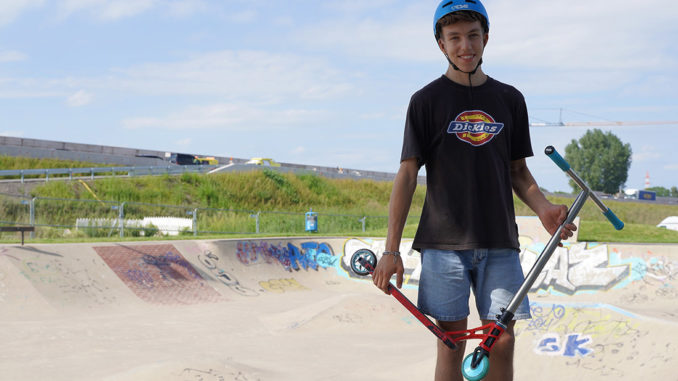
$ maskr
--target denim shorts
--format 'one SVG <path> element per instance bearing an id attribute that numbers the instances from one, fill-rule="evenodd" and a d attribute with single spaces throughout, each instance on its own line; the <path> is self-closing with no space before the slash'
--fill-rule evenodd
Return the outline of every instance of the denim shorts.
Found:
<path id="1" fill-rule="evenodd" d="M 432 249 L 423 249 L 421 254 L 422 268 L 418 292 L 418 307 L 426 314 L 440 321 L 461 321 L 470 315 L 469 304 L 470 290 L 473 290 L 480 319 L 489 320 L 496 320 L 496 315 L 501 313 L 500 309 L 507 307 L 513 296 L 519 289 L 524 279 L 518 251 L 514 249 L 476 249 L 455 251 Z M 527 295 L 515 313 L 514 320 L 531 318 Z"/>

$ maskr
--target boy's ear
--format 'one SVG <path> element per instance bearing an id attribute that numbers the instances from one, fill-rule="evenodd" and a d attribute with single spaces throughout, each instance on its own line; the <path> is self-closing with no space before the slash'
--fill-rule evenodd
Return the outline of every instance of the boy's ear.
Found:
<path id="1" fill-rule="evenodd" d="M 484 33 L 483 42 L 484 48 L 487 44 L 489 39 L 489 33 Z"/>
<path id="2" fill-rule="evenodd" d="M 439 48 L 444 54 L 446 54 L 444 46 L 444 41 L 443 43 L 442 37 L 437 40 L 437 41 Z"/>

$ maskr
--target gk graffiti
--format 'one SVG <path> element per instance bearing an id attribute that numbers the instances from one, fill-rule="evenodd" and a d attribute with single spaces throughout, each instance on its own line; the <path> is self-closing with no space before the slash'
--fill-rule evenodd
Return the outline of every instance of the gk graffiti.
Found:
<path id="1" fill-rule="evenodd" d="M 535 349 L 536 354 L 545 355 L 571 357 L 581 356 L 582 357 L 586 356 L 592 353 L 592 349 L 587 348 L 585 347 L 591 343 L 591 337 L 578 334 L 571 334 L 566 336 L 564 340 L 561 340 L 560 336 L 549 334 L 542 337 Z"/>

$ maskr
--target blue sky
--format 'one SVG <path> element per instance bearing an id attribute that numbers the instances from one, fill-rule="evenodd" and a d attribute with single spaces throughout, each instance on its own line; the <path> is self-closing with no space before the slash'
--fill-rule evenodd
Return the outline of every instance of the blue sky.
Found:
<path id="1" fill-rule="evenodd" d="M 0 3 L 0 135 L 246 158 L 264 156 L 287 162 L 396 172 L 398 166 L 406 108 L 411 94 L 446 71 L 446 64 L 432 37 L 432 16 L 438 1 L 360 0 L 310 1 L 208 0 L 13 0 Z M 642 188 L 648 171 L 653 186 L 678 186 L 678 157 L 676 153 L 678 125 L 645 125 L 641 122 L 678 120 L 678 47 L 678 5 L 669 0 L 564 2 L 532 0 L 486 0 L 492 28 L 482 67 L 489 76 L 513 85 L 524 92 L 532 122 L 559 121 L 561 107 L 564 122 L 634 121 L 641 125 L 604 127 L 632 146 L 633 156 L 627 188 Z M 532 127 L 531 131 L 535 156 L 527 161 L 537 181 L 547 190 L 569 190 L 566 176 L 543 155 L 543 148 L 551 143 L 564 154 L 565 145 L 585 134 L 587 127 Z"/>

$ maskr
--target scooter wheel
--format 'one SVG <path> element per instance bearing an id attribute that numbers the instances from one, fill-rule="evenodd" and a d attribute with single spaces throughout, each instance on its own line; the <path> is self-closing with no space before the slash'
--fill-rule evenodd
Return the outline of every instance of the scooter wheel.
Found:
<path id="1" fill-rule="evenodd" d="M 371 250 L 367 249 L 360 249 L 353 254 L 351 258 L 350 265 L 353 272 L 360 276 L 365 276 L 371 273 L 370 269 L 367 268 L 361 264 L 360 260 L 362 259 L 371 266 L 372 272 L 376 266 L 377 261 L 376 256 Z"/>
<path id="2" fill-rule="evenodd" d="M 471 364 L 472 364 L 474 354 L 472 353 L 465 357 L 462 366 L 462 373 L 464 377 L 469 381 L 477 381 L 481 380 L 486 376 L 489 369 L 489 359 L 487 356 L 483 356 L 480 363 L 477 367 L 473 368 Z"/>

